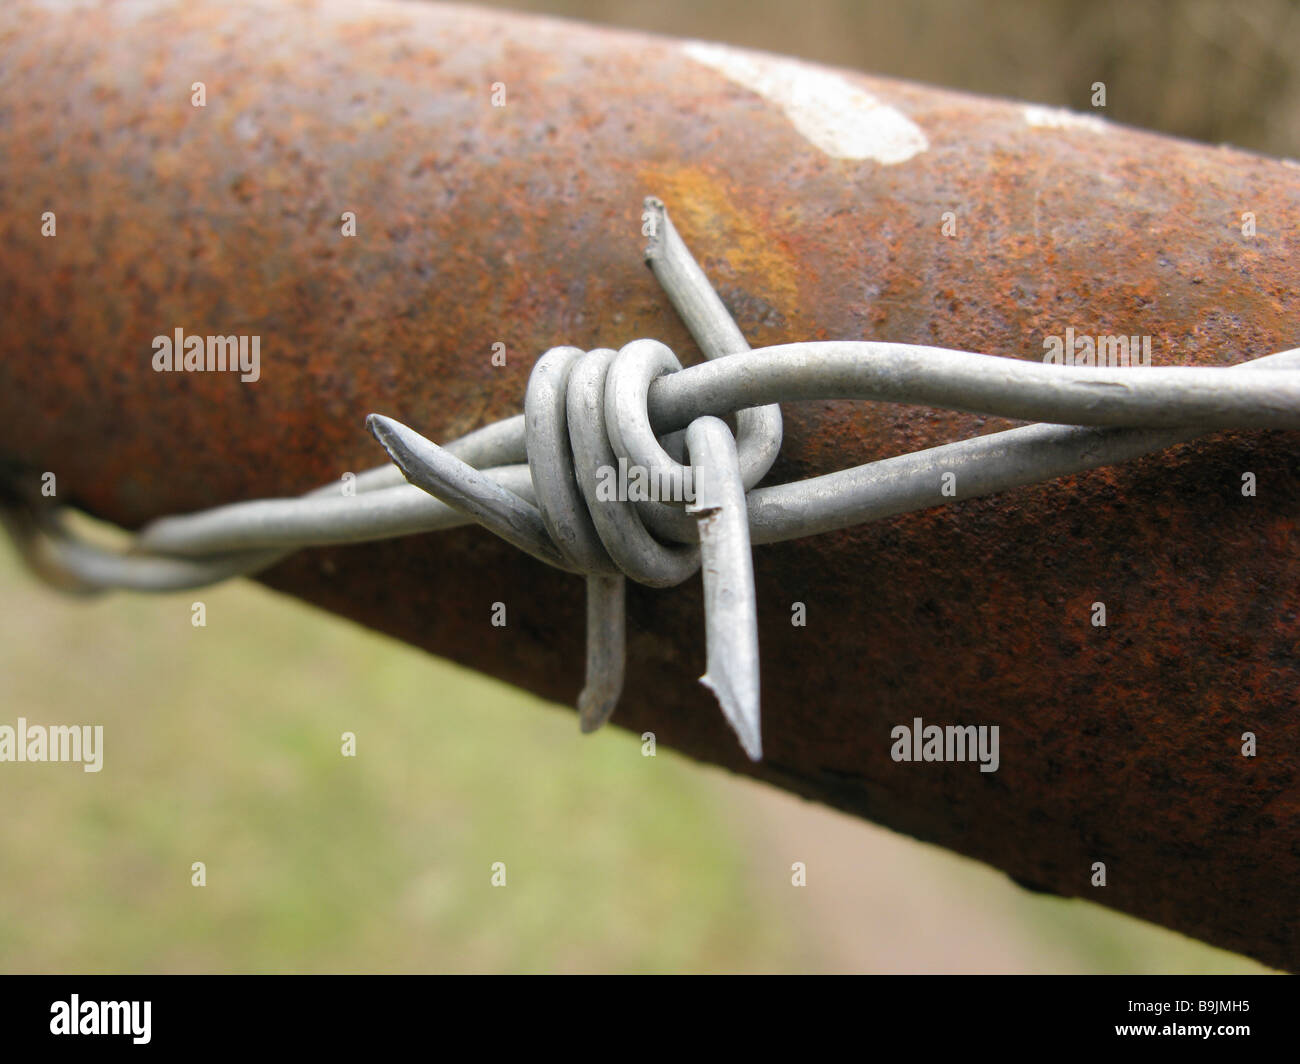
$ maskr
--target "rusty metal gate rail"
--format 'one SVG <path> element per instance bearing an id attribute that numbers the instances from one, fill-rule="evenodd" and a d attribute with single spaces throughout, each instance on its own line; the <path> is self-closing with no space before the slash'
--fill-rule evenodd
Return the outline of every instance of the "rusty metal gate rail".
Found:
<path id="1" fill-rule="evenodd" d="M 761 759 L 757 625 L 751 546 L 807 536 L 1125 461 L 1219 429 L 1300 429 L 1300 348 L 1227 367 L 1062 367 L 916 345 L 864 342 L 795 343 L 753 350 L 675 230 L 661 201 L 646 200 L 647 262 L 710 362 L 684 369 L 668 347 L 654 340 L 636 340 L 619 350 L 554 347 L 538 360 L 528 382 L 523 415 L 496 422 L 441 447 L 394 420 L 372 413 L 367 423 L 393 462 L 295 498 L 251 501 L 153 521 L 124 553 L 92 545 L 67 528 L 57 510 L 30 498 L 0 509 L 6 527 L 35 571 L 63 590 L 89 592 L 113 588 L 164 592 L 202 586 L 264 569 L 301 547 L 360 542 L 480 523 L 538 560 L 588 578 L 587 678 L 578 704 L 583 731 L 599 728 L 613 712 L 622 689 L 625 656 L 624 579 L 658 587 L 675 586 L 703 568 L 708 666 L 702 681 L 713 691 L 750 758 Z M 792 483 L 758 488 L 780 451 L 783 424 L 777 401 L 862 398 L 1046 422 L 946 444 Z M 668 486 L 667 498 L 628 498 L 628 468 L 642 471 L 645 483 Z M 624 474 L 614 498 L 601 494 L 600 476 L 617 468 Z M 719 416 L 735 413 L 735 437 Z M 1269 376 L 1229 372 L 1242 369 L 1274 370 Z"/>

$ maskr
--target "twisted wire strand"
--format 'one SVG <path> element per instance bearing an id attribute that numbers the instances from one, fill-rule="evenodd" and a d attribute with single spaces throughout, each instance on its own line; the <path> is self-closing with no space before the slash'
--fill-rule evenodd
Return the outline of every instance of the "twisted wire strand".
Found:
<path id="1" fill-rule="evenodd" d="M 1074 428 L 1113 420 L 1109 412 L 1096 406 L 1055 412 L 1058 423 L 1007 430 L 884 459 L 802 481 L 751 490 L 747 495 L 751 534 L 760 545 L 825 532 L 946 503 L 936 490 L 935 471 L 960 470 L 961 499 L 977 497 L 1126 461 L 1223 428 L 1262 428 L 1248 415 L 1202 427 L 1191 414 L 1181 414 L 1178 395 L 1172 388 L 1159 422 L 1174 427 Z M 472 523 L 468 518 L 406 482 L 397 466 L 391 464 L 356 475 L 355 496 L 342 496 L 337 481 L 296 498 L 245 501 L 154 521 L 139 532 L 132 554 L 112 554 L 85 582 L 108 588 L 180 590 L 255 572 L 298 548 L 356 543 L 446 529 Z M 521 415 L 493 424 L 494 444 L 488 455 L 454 446 L 476 437 L 475 432 L 445 447 L 516 494 L 535 503 Z M 726 404 L 687 399 L 652 387 L 649 394 L 651 425 L 673 424 L 694 414 L 727 413 Z M 1242 370 L 1300 370 L 1299 348 L 1222 368 L 1188 370 L 1197 373 L 1227 374 Z M 130 563 L 190 559 L 194 566 L 183 573 L 196 583 L 146 581 Z M 1094 370 L 1093 385 L 1124 384 L 1118 377 L 1143 370 Z M 66 532 L 46 522 L 32 532 L 71 546 Z M 1262 403 L 1272 418 L 1273 378 L 1269 378 Z M 204 558 L 229 555 L 213 562 L 213 577 L 205 579 Z M 672 537 L 685 544 L 691 539 L 678 523 Z M 690 367 L 673 376 L 682 377 L 701 367 Z M 1300 417 L 1291 411 L 1291 428 Z M 948 407 L 970 410 L 969 403 Z"/>
<path id="2" fill-rule="evenodd" d="M 189 589 L 260 571 L 302 547 L 362 542 L 479 523 L 549 565 L 586 576 L 588 593 L 587 682 L 579 699 L 581 728 L 593 731 L 614 711 L 623 682 L 625 578 L 654 586 L 674 586 L 704 566 L 709 664 L 705 678 L 751 757 L 760 757 L 756 626 L 750 546 L 816 534 L 954 501 L 939 492 L 941 474 L 955 473 L 964 500 L 1125 461 L 1221 429 L 1300 429 L 1300 348 L 1226 367 L 1066 367 L 923 346 L 863 341 L 802 342 L 752 350 L 676 231 L 661 201 L 645 201 L 653 232 L 645 258 L 708 361 L 683 369 L 670 349 L 654 340 L 637 340 L 620 350 L 556 347 L 541 356 L 529 377 L 524 414 L 496 422 L 440 447 L 405 425 L 373 413 L 366 422 L 393 462 L 356 475 L 348 494 L 335 482 L 296 498 L 247 501 L 153 521 L 121 552 L 88 543 L 67 528 L 60 512 L 33 501 L 0 508 L 5 528 L 35 572 L 64 591 L 90 592 L 114 587 L 150 591 Z M 788 484 L 757 487 L 779 454 L 783 428 L 778 401 L 852 399 L 921 405 L 1042 423 L 933 447 Z M 595 474 L 621 461 L 646 471 L 654 483 L 698 482 L 695 502 L 601 499 Z M 718 417 L 735 414 L 736 436 Z"/>

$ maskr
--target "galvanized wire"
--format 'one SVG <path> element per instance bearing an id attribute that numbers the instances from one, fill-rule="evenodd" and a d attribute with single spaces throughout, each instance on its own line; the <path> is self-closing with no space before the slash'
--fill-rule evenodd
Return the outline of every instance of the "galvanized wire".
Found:
<path id="1" fill-rule="evenodd" d="M 597 728 L 614 709 L 622 686 L 624 577 L 653 586 L 677 585 L 698 570 L 704 550 L 710 685 L 750 756 L 759 758 L 758 663 L 750 545 L 777 542 L 1011 489 L 1135 458 L 1218 429 L 1300 429 L 1300 348 L 1224 368 L 1063 366 L 913 345 L 846 341 L 787 344 L 752 351 L 656 199 L 645 202 L 654 229 L 646 259 L 709 361 L 683 369 L 670 349 L 654 340 L 637 340 L 618 351 L 556 347 L 537 360 L 526 390 L 524 415 L 497 422 L 441 447 L 408 427 L 376 414 L 367 423 L 393 461 L 354 477 L 295 498 L 249 501 L 152 522 L 124 553 L 99 548 L 68 531 L 59 512 L 33 504 L 0 510 L 7 530 L 38 574 L 65 590 L 181 590 L 258 572 L 303 547 L 362 542 L 479 523 L 548 564 L 588 578 L 588 679 L 578 703 L 583 730 Z M 758 487 L 780 451 L 782 424 L 778 401 L 854 399 L 911 404 L 1043 422 L 877 461 L 795 483 Z M 699 472 L 695 502 L 603 500 L 596 487 L 596 471 L 618 466 L 620 458 L 658 483 L 679 484 Z M 945 473 L 955 476 L 956 494 L 941 492 Z M 720 415 L 735 414 L 735 442 Z"/>

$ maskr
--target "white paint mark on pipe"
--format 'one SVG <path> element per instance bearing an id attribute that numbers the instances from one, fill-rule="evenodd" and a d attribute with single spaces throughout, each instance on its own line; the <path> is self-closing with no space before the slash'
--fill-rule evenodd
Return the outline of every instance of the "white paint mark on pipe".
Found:
<path id="1" fill-rule="evenodd" d="M 1075 112 L 1066 109 L 1049 107 L 1040 105 L 1025 105 L 1022 110 L 1025 122 L 1031 127 L 1057 129 L 1079 129 L 1099 133 L 1108 133 L 1112 128 L 1105 120 L 1097 116 Z"/>
<path id="2" fill-rule="evenodd" d="M 930 144 L 921 129 L 898 110 L 883 103 L 839 75 L 805 63 L 693 40 L 682 45 L 686 55 L 781 107 L 800 134 L 829 156 L 846 159 L 871 159 L 886 165 L 901 163 L 928 149 Z"/>

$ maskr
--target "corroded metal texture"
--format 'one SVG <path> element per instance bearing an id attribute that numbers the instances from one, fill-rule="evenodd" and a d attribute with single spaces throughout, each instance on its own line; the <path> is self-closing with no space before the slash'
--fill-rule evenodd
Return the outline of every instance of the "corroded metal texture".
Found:
<path id="1" fill-rule="evenodd" d="M 71 7 L 10 0 L 0 15 L 0 459 L 20 476 L 55 470 L 62 497 L 123 525 L 239 499 L 292 494 L 381 460 L 363 418 L 379 410 L 441 440 L 518 411 L 531 362 L 553 344 L 616 347 L 645 335 L 699 358 L 638 253 L 641 198 L 661 195 L 754 347 L 802 339 L 883 339 L 1042 359 L 1047 335 L 1150 335 L 1155 364 L 1226 365 L 1300 344 L 1300 169 L 1288 163 L 853 74 L 809 73 L 665 40 L 451 6 L 195 2 Z M 675 747 L 978 858 L 1040 887 L 1093 899 L 1281 966 L 1300 966 L 1300 683 L 1300 460 L 1296 433 L 1220 434 L 1126 466 L 756 551 L 766 761 L 750 766 L 696 679 L 704 669 L 699 586 L 629 592 L 629 678 L 615 722 Z M 271 585 L 554 699 L 572 702 L 582 677 L 583 584 L 474 529 L 303 555 L 266 574 Z M 786 407 L 786 445 L 768 482 L 793 479 L 1006 426 L 995 418 L 825 401 Z M 891 728 L 917 719 L 1001 727 L 1000 768 L 892 761 Z M 261 379 L 151 370 L 153 336 L 186 333 L 261 336 Z M 508 627 L 489 626 L 494 601 L 508 604 Z M 807 627 L 791 625 L 791 603 L 806 603 Z M 1257 735 L 1258 756 L 1242 757 L 1243 732 Z M 356 236 L 342 236 L 344 211 L 356 212 Z"/>

